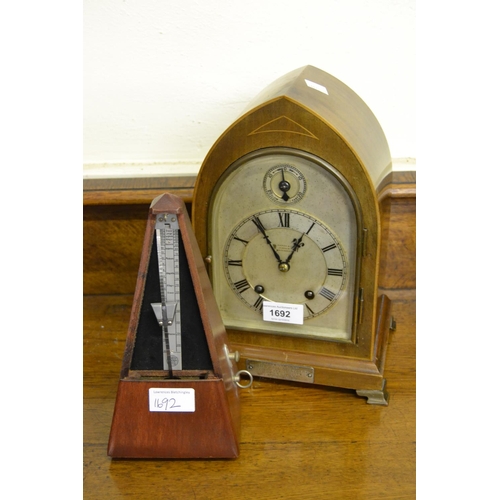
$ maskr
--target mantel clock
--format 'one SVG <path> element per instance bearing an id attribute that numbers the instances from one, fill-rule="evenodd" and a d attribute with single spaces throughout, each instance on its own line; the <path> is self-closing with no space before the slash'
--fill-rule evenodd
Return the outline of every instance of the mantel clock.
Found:
<path id="1" fill-rule="evenodd" d="M 391 168 L 391 157 L 385 136 L 376 118 L 361 98 L 336 78 L 312 66 L 306 66 L 283 76 L 258 95 L 245 112 L 219 138 L 206 156 L 197 178 L 193 200 L 192 217 L 196 238 L 207 265 L 216 300 L 232 346 L 240 353 L 240 366 L 256 376 L 354 389 L 371 403 L 387 404 L 383 371 L 388 338 L 390 300 L 378 292 L 378 274 L 380 254 L 380 218 L 375 186 Z"/>

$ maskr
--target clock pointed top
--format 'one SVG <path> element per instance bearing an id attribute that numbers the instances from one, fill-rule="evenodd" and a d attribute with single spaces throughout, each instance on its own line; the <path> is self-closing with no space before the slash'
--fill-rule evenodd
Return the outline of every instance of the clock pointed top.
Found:
<path id="1" fill-rule="evenodd" d="M 270 132 L 286 132 L 301 135 L 312 138 L 318 140 L 318 138 L 311 131 L 307 129 L 303 126 L 295 121 L 285 116 L 281 116 L 261 125 L 248 135 L 260 134 Z"/>
<path id="2" fill-rule="evenodd" d="M 305 84 L 305 81 L 313 81 L 316 79 L 320 79 L 324 81 L 324 75 L 328 78 L 334 78 L 323 71 L 311 65 L 307 65 L 292 71 L 280 77 L 269 85 L 252 100 L 246 109 L 245 112 L 254 108 L 265 102 L 272 100 L 279 97 L 290 97 L 298 91 L 296 90 Z"/>
<path id="3" fill-rule="evenodd" d="M 341 135 L 344 141 L 349 144 L 352 150 L 356 151 L 361 161 L 369 171 L 376 184 L 380 181 L 382 177 L 391 168 L 391 157 L 385 135 L 376 117 L 367 105 L 352 89 L 336 78 L 324 71 L 311 65 L 306 65 L 286 74 L 269 85 L 253 99 L 240 119 L 251 114 L 260 108 L 269 104 L 283 99 L 293 102 L 303 109 L 321 119 L 332 129 Z M 289 120 L 294 120 L 294 116 L 288 116 Z M 377 154 L 372 153 L 375 146 Z"/>

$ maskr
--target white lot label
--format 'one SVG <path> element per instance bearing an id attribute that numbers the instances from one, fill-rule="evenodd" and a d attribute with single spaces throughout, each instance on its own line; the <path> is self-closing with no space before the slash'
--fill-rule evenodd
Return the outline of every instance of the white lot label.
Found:
<path id="1" fill-rule="evenodd" d="M 149 410 L 152 412 L 195 412 L 195 391 L 191 388 L 175 389 L 167 388 L 149 388 Z"/>
<path id="2" fill-rule="evenodd" d="M 263 320 L 267 321 L 294 324 L 303 324 L 303 304 L 292 304 L 263 301 Z"/>

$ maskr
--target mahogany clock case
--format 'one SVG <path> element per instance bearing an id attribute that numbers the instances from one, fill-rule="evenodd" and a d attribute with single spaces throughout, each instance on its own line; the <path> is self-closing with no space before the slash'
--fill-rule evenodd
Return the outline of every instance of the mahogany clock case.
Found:
<path id="1" fill-rule="evenodd" d="M 297 155 L 309 155 L 331 166 L 345 179 L 359 206 L 362 234 L 357 242 L 360 259 L 358 272 L 360 293 L 355 296 L 354 319 L 357 333 L 351 342 L 330 342 L 283 335 L 271 335 L 231 328 L 227 328 L 230 342 L 241 354 L 240 367 L 248 367 L 249 361 L 256 360 L 272 363 L 314 367 L 313 383 L 355 389 L 359 391 L 378 391 L 381 395 L 385 390 L 383 368 L 389 333 L 390 317 L 390 300 L 379 292 L 378 281 L 381 241 L 380 217 L 376 189 L 378 184 L 391 169 L 391 157 L 385 136 L 376 118 L 366 104 L 351 89 L 334 77 L 312 66 L 305 66 L 284 76 L 264 89 L 249 105 L 246 112 L 227 128 L 211 148 L 202 165 L 195 184 L 192 212 L 193 226 L 202 255 L 209 261 L 211 253 L 211 216 L 211 212 L 220 182 L 247 154 L 261 154 L 281 148 Z M 382 395 L 382 404 L 387 403 Z"/>

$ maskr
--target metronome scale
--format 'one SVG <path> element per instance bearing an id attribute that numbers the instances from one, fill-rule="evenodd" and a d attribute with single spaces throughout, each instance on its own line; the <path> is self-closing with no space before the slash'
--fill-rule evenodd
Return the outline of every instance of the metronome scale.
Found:
<path id="1" fill-rule="evenodd" d="M 180 198 L 169 194 L 165 194 L 156 198 L 151 204 L 124 354 L 108 447 L 108 456 L 119 458 L 233 458 L 238 456 L 239 440 L 239 388 L 251 385 L 252 375 L 238 371 L 235 362 L 238 354 L 230 352 L 224 326 L 222 322 L 184 204 Z M 240 382 L 242 376 L 248 378 L 249 383 Z"/>
<path id="2" fill-rule="evenodd" d="M 161 302 L 151 304 L 159 324 L 162 328 L 163 348 L 163 370 L 173 371 L 174 368 L 182 371 L 182 348 L 180 294 L 179 259 L 178 223 L 176 214 L 158 214 L 156 218 L 156 226 L 155 224 L 161 297 Z"/>

